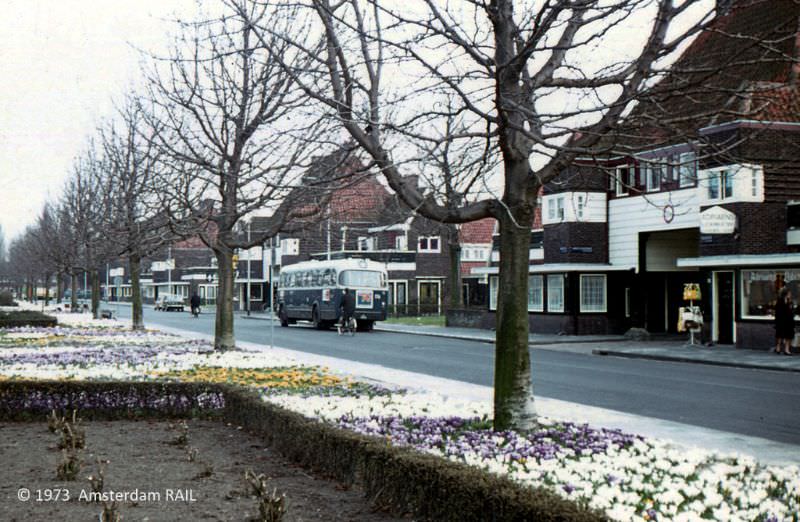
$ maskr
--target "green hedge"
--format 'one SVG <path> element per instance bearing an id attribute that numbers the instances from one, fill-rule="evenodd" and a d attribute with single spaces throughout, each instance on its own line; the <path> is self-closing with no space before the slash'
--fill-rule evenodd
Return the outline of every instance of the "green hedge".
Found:
<path id="1" fill-rule="evenodd" d="M 377 508 L 402 516 L 410 515 L 417 519 L 466 522 L 471 521 L 605 521 L 603 514 L 569 501 L 546 489 L 524 487 L 506 478 L 493 475 L 468 466 L 406 448 L 393 447 L 384 440 L 361 435 L 306 418 L 298 414 L 264 402 L 255 391 L 236 386 L 192 383 L 114 382 L 62 382 L 0 381 L 0 421 L 36 419 L 43 420 L 51 405 L 66 410 L 76 406 L 84 419 L 166 418 L 197 416 L 213 417 L 242 427 L 262 437 L 266 443 L 290 460 L 334 478 L 347 485 L 359 485 Z"/>
<path id="2" fill-rule="evenodd" d="M 9 312 L 0 312 L 0 328 L 5 328 L 29 326 L 42 327 L 52 327 L 57 325 L 57 321 L 55 317 L 49 316 L 37 311 L 13 311 Z"/>

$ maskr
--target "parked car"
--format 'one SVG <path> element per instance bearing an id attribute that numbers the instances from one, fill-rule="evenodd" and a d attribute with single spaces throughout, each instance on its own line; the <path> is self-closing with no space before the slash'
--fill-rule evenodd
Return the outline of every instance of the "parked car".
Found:
<path id="1" fill-rule="evenodd" d="M 178 295 L 164 295 L 159 297 L 156 303 L 155 308 L 156 311 L 170 311 L 174 310 L 184 312 L 185 305 L 185 301 L 183 297 Z"/>

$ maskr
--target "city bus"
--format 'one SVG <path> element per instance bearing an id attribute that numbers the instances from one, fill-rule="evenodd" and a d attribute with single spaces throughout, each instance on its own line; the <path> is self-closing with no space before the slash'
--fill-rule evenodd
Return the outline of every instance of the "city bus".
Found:
<path id="1" fill-rule="evenodd" d="M 365 259 L 342 259 L 338 260 L 313 260 L 281 267 L 278 292 L 278 315 L 281 326 L 286 327 L 298 320 L 309 320 L 317 329 L 328 329 L 340 320 L 340 304 L 346 287 L 354 294 L 356 306 L 354 314 L 359 331 L 371 331 L 375 321 L 385 320 L 387 314 L 388 288 L 386 268 L 384 264 Z"/>

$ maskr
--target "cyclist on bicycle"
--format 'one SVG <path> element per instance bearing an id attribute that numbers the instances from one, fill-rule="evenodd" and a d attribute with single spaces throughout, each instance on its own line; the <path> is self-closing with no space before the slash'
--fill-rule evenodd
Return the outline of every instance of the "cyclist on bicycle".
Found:
<path id="1" fill-rule="evenodd" d="M 345 288 L 343 296 L 340 302 L 341 319 L 341 323 L 343 326 L 348 325 L 350 320 L 355 312 L 355 298 L 348 288 Z"/>

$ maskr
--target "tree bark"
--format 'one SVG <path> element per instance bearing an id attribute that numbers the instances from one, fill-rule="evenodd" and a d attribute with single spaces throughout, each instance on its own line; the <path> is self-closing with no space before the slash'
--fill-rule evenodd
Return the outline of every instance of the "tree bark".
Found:
<path id="1" fill-rule="evenodd" d="M 132 255 L 129 260 L 131 275 L 132 303 L 132 330 L 139 331 L 144 330 L 142 297 L 140 284 L 141 258 L 137 255 Z"/>
<path id="2" fill-rule="evenodd" d="M 74 313 L 78 311 L 77 307 L 78 301 L 77 297 L 78 281 L 78 275 L 74 271 L 71 275 L 71 298 L 70 303 L 71 311 Z"/>
<path id="3" fill-rule="evenodd" d="M 56 298 L 57 300 L 57 304 L 61 304 L 63 297 L 64 290 L 63 277 L 63 273 L 59 272 L 57 275 L 57 291 L 56 289 L 57 294 Z"/>
<path id="4" fill-rule="evenodd" d="M 494 395 L 494 428 L 498 430 L 513 429 L 525 431 L 535 428 L 537 423 L 531 379 L 531 365 L 529 349 L 529 326 L 527 305 L 530 237 L 535 207 L 535 197 L 531 197 L 529 191 L 519 190 L 504 198 L 506 205 L 499 218 L 500 234 L 499 285 L 498 289 Z M 511 165 L 527 171 L 527 159 Z"/>
<path id="5" fill-rule="evenodd" d="M 100 314 L 99 306 L 100 298 L 99 273 L 97 269 L 93 269 L 90 274 L 91 294 L 91 312 L 94 319 L 100 319 Z"/>
<path id="6" fill-rule="evenodd" d="M 233 350 L 235 347 L 233 305 L 233 298 L 234 274 L 232 264 L 233 251 L 223 247 L 215 250 L 215 254 L 218 264 L 219 283 L 216 307 L 216 318 L 214 348 L 219 351 Z"/>
<path id="7" fill-rule="evenodd" d="M 449 309 L 459 309 L 464 306 L 463 299 L 461 269 L 461 245 L 459 241 L 459 237 L 458 230 L 455 224 L 450 224 L 448 227 L 448 243 L 449 265 L 450 265 L 448 282 L 449 290 Z"/>
<path id="8" fill-rule="evenodd" d="M 51 274 L 45 274 L 45 279 L 44 277 L 45 285 L 45 306 L 49 306 L 50 299 L 51 299 L 50 295 L 50 291 L 49 284 L 51 278 Z"/>

